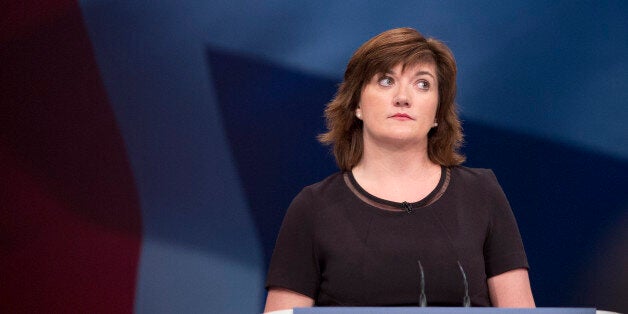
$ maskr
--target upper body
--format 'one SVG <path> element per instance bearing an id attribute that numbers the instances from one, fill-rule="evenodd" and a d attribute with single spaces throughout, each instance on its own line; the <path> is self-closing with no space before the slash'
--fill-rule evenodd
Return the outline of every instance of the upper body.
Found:
<path id="1" fill-rule="evenodd" d="M 494 175 L 490 170 L 461 167 L 443 168 L 441 179 L 432 192 L 417 202 L 405 204 L 381 199 L 365 191 L 355 180 L 351 172 L 337 173 L 318 183 L 305 188 L 295 198 L 288 210 L 278 238 L 267 280 L 267 287 L 288 289 L 311 298 L 316 305 L 369 306 L 415 306 L 419 303 L 420 285 L 420 261 L 424 272 L 425 290 L 427 305 L 444 306 L 461 306 L 465 294 L 463 276 L 457 264 L 461 264 L 468 281 L 471 306 L 491 306 L 487 279 L 514 269 L 528 267 L 521 239 L 513 215 Z"/>
<path id="2" fill-rule="evenodd" d="M 457 151 L 462 141 L 461 127 L 454 102 L 456 69 L 452 54 L 444 44 L 433 39 L 426 39 L 414 30 L 405 28 L 387 31 L 373 38 L 360 47 L 349 61 L 343 83 L 325 111 L 329 131 L 318 138 L 324 143 L 331 144 L 339 167 L 343 172 L 305 189 L 293 201 L 282 226 L 269 271 L 266 311 L 313 305 L 406 305 L 418 299 L 417 269 L 419 259 L 425 269 L 425 292 L 435 303 L 452 305 L 460 295 L 459 261 L 470 280 L 471 300 L 478 305 L 515 306 L 534 306 L 527 273 L 527 263 L 514 217 L 492 172 L 459 167 L 465 158 Z M 406 215 L 398 209 L 400 204 L 411 204 L 413 214 Z"/>

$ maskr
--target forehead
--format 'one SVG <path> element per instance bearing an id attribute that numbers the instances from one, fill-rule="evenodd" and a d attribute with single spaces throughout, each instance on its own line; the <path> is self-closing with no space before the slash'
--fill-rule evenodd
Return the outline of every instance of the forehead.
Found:
<path id="1" fill-rule="evenodd" d="M 436 67 L 434 63 L 429 61 L 425 62 L 419 62 L 408 64 L 410 63 L 401 63 L 397 64 L 390 68 L 382 72 L 397 74 L 401 74 L 410 73 L 412 74 L 420 72 L 427 72 L 433 75 L 437 74 L 436 73 Z"/>
<path id="2" fill-rule="evenodd" d="M 365 77 L 364 83 L 377 79 L 382 75 L 386 74 L 397 75 L 425 75 L 432 76 L 435 80 L 437 77 L 437 71 L 435 63 L 428 61 L 423 62 L 407 63 L 398 63 L 393 65 L 389 67 L 383 67 L 375 71 L 369 77 Z"/>

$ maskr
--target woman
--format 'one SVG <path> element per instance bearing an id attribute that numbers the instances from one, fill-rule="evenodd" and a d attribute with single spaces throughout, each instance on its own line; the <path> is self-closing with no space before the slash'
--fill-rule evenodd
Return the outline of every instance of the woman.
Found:
<path id="1" fill-rule="evenodd" d="M 473 306 L 534 307 L 528 275 L 528 264 L 515 220 L 507 200 L 492 171 L 459 166 L 465 158 L 457 152 L 462 142 L 462 131 L 454 101 L 456 90 L 456 65 L 450 50 L 440 41 L 425 38 L 412 28 L 401 28 L 387 31 L 367 41 L 352 56 L 337 94 L 324 110 L 329 130 L 318 138 L 323 143 L 333 145 L 333 151 L 341 171 L 316 184 L 306 187 L 295 198 L 286 213 L 271 261 L 267 281 L 268 294 L 265 311 L 320 305 L 365 306 L 410 306 L 419 304 L 423 292 L 428 306 L 461 306 L 465 295 L 465 275 L 468 282 L 468 295 Z"/>

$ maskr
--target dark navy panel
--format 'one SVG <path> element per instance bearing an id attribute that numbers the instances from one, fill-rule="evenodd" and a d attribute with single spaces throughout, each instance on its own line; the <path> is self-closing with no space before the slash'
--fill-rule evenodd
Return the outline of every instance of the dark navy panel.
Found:
<path id="1" fill-rule="evenodd" d="M 268 260 L 272 251 L 281 220 L 292 198 L 305 186 L 320 180 L 337 169 L 329 148 L 321 146 L 315 137 L 324 131 L 323 111 L 326 104 L 334 96 L 336 83 L 330 80 L 285 69 L 281 67 L 208 48 L 208 56 L 211 73 L 227 135 L 243 186 Z"/>
<path id="2" fill-rule="evenodd" d="M 626 215 L 628 176 L 628 162 L 617 158 L 544 139 L 527 136 L 514 132 L 467 121 L 465 125 L 467 144 L 464 150 L 468 157 L 467 165 L 492 168 L 506 193 L 517 218 L 531 267 L 530 275 L 537 303 L 546 306 L 599 306 L 606 309 L 597 292 L 603 287 L 613 287 L 619 292 L 626 283 L 606 281 L 603 272 L 595 276 L 583 276 L 583 274 L 597 271 L 595 267 L 605 255 L 599 246 L 610 237 L 616 236 L 621 242 L 620 230 L 612 227 Z M 628 251 L 624 250 L 612 258 L 619 260 L 628 260 Z M 623 273 L 623 267 L 617 266 L 613 269 L 605 269 L 604 272 Z"/>

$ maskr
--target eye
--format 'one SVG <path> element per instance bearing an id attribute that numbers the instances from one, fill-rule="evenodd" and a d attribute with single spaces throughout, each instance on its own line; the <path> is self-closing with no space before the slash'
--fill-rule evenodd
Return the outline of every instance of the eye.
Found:
<path id="1" fill-rule="evenodd" d="M 390 77 L 388 76 L 384 76 L 378 80 L 378 84 L 382 86 L 387 87 L 391 86 L 394 84 L 394 80 Z"/>
<path id="2" fill-rule="evenodd" d="M 429 90 L 430 86 L 430 82 L 429 82 L 425 80 L 419 80 L 416 84 L 417 87 L 421 90 Z"/>

